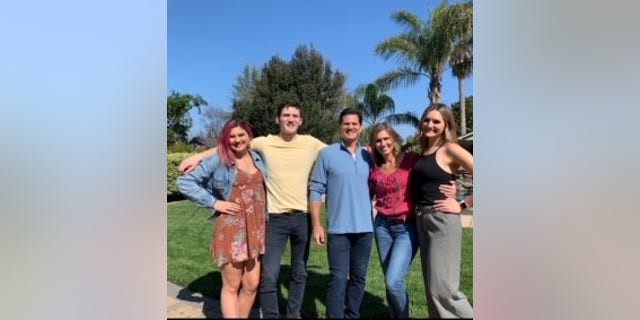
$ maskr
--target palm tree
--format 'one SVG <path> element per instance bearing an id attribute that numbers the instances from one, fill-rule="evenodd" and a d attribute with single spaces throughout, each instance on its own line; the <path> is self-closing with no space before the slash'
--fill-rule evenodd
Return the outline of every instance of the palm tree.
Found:
<path id="1" fill-rule="evenodd" d="M 360 86 L 354 90 L 354 95 L 350 101 L 350 105 L 361 112 L 363 116 L 363 121 L 368 125 L 374 125 L 380 120 L 384 118 L 386 114 L 393 114 L 395 111 L 395 101 L 376 85 L 372 83 L 369 84 Z M 360 97 L 362 101 L 358 100 Z"/>
<path id="2" fill-rule="evenodd" d="M 442 75 L 449 59 L 454 43 L 457 38 L 458 25 L 463 23 L 466 18 L 470 21 L 471 17 L 452 15 L 445 0 L 444 0 L 430 12 L 430 19 L 424 23 L 419 17 L 412 13 L 405 11 L 397 11 L 392 14 L 392 19 L 397 23 L 406 27 L 406 31 L 386 39 L 376 45 L 374 53 L 383 57 L 385 60 L 395 56 L 400 63 L 400 67 L 384 74 L 375 81 L 382 89 L 386 90 L 403 86 L 413 85 L 423 77 L 429 78 L 428 91 L 428 98 L 431 103 L 440 102 Z"/>
<path id="3" fill-rule="evenodd" d="M 348 105 L 360 111 L 363 116 L 363 121 L 366 125 L 361 136 L 362 139 L 366 140 L 372 127 L 379 122 L 386 121 L 394 125 L 403 124 L 408 124 L 417 128 L 419 120 L 415 114 L 409 112 L 398 114 L 395 113 L 395 101 L 389 96 L 374 83 L 370 83 L 366 85 L 361 85 L 354 90 L 353 96 L 349 96 Z"/>
<path id="4" fill-rule="evenodd" d="M 460 135 L 466 134 L 466 121 L 464 84 L 464 80 L 471 75 L 473 67 L 473 44 L 472 21 L 473 11 L 471 2 L 465 2 L 453 5 L 449 9 L 449 20 L 460 22 L 454 25 L 455 29 L 455 33 L 458 39 L 456 40 L 449 58 L 449 63 L 453 76 L 458 79 L 458 86 L 460 106 Z"/>

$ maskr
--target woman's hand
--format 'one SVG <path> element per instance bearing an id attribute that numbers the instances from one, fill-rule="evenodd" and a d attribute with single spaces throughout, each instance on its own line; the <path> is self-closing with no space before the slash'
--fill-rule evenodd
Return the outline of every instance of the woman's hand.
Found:
<path id="1" fill-rule="evenodd" d="M 240 205 L 234 202 L 225 201 L 221 200 L 216 200 L 213 206 L 213 208 L 218 212 L 233 215 L 237 214 L 241 209 Z"/>
<path id="2" fill-rule="evenodd" d="M 438 211 L 446 213 L 457 214 L 461 214 L 459 213 L 463 210 L 462 209 L 460 205 L 455 198 L 447 198 L 443 200 L 435 200 L 434 203 L 433 208 Z"/>
<path id="3" fill-rule="evenodd" d="M 455 197 L 457 193 L 456 182 L 454 181 L 450 181 L 448 185 L 447 184 L 443 184 L 439 186 L 439 188 L 440 192 L 444 194 L 447 198 L 455 198 Z"/>

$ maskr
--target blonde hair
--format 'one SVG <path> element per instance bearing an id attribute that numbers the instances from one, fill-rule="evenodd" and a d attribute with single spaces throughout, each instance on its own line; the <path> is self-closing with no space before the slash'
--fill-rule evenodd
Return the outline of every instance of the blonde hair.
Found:
<path id="1" fill-rule="evenodd" d="M 420 119 L 419 126 L 419 130 L 417 138 L 419 142 L 423 152 L 429 147 L 430 147 L 428 139 L 426 138 L 422 129 L 422 124 L 428 114 L 432 111 L 438 111 L 442 117 L 445 125 L 444 132 L 444 140 L 443 144 L 448 142 L 451 143 L 457 143 L 457 128 L 452 110 L 446 104 L 440 103 L 432 103 L 425 109 Z"/>

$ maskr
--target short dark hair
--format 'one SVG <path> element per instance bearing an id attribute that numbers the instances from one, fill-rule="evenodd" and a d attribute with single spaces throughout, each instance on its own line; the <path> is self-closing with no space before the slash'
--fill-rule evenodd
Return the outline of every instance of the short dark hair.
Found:
<path id="1" fill-rule="evenodd" d="M 344 108 L 346 109 L 342 110 L 339 116 L 338 123 L 341 124 L 344 116 L 349 115 L 356 115 L 358 116 L 359 124 L 362 124 L 362 113 L 359 111 L 353 108 Z"/>
<path id="2" fill-rule="evenodd" d="M 284 108 L 290 107 L 298 109 L 300 113 L 300 117 L 303 118 L 302 110 L 299 103 L 294 101 L 286 101 L 278 106 L 277 115 L 277 117 L 280 117 Z"/>

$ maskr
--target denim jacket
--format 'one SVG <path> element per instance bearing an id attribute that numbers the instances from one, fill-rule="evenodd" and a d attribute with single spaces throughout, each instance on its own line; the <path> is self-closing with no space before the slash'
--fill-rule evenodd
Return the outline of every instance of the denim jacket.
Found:
<path id="1" fill-rule="evenodd" d="M 228 201 L 233 184 L 236 179 L 237 169 L 234 163 L 229 167 L 222 164 L 217 153 L 204 158 L 191 172 L 182 175 L 177 178 L 177 187 L 180 192 L 192 201 L 199 206 L 210 208 L 212 212 L 210 219 L 214 217 L 217 212 L 213 208 L 215 201 L 220 200 Z M 267 176 L 262 157 L 256 152 L 249 150 L 254 163 L 262 174 L 266 185 Z"/>

